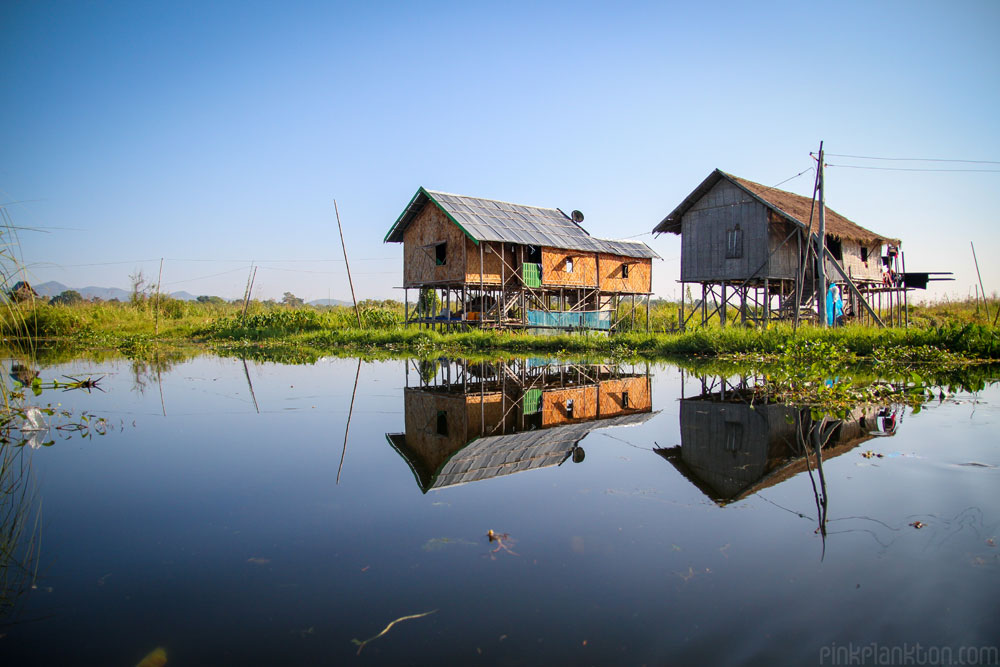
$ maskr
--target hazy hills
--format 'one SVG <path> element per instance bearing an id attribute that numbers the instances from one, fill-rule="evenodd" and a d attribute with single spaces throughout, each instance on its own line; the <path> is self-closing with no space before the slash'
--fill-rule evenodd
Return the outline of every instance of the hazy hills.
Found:
<path id="1" fill-rule="evenodd" d="M 114 299 L 127 302 L 130 298 L 130 291 L 119 288 L 90 286 L 86 287 L 70 287 L 56 281 L 49 281 L 44 283 L 37 284 L 32 286 L 41 297 L 48 299 L 68 290 L 73 290 L 79 293 L 83 298 L 88 300 L 95 297 L 107 301 Z M 331 305 L 352 305 L 351 302 L 335 299 L 318 299 L 308 302 L 311 305 L 316 306 Z M 194 301 L 198 296 L 185 291 L 171 292 L 169 296 L 177 300 Z"/>

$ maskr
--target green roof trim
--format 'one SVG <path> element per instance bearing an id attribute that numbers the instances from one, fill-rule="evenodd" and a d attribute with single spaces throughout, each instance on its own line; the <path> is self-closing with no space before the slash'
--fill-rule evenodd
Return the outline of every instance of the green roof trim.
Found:
<path id="1" fill-rule="evenodd" d="M 479 240 L 472 236 L 448 211 L 421 186 L 420 191 L 424 193 L 428 198 L 431 201 L 445 214 L 447 218 L 460 228 L 466 236 L 470 239 L 477 245 L 479 245 Z"/>
<path id="2" fill-rule="evenodd" d="M 383 242 L 388 243 L 389 239 L 397 229 L 404 218 L 411 212 L 411 208 L 418 198 L 422 195 L 426 197 L 432 203 L 471 240 L 477 245 L 481 242 L 470 234 L 427 190 L 421 185 L 418 190 L 404 209 L 404 210 L 394 223 L 384 238 Z"/>
<path id="3" fill-rule="evenodd" d="M 400 215 L 391 227 L 384 238 L 384 243 L 389 242 L 389 238 L 394 232 L 401 221 L 406 215 L 410 208 L 421 193 L 425 191 L 423 187 L 421 186 L 411 199 Z"/>

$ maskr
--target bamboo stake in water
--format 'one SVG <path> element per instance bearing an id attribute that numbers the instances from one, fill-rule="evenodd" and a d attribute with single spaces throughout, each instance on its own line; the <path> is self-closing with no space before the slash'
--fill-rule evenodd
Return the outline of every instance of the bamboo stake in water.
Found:
<path id="1" fill-rule="evenodd" d="M 362 328 L 361 319 L 353 286 L 353 282 L 351 276 L 348 259 L 339 212 L 336 200 L 334 198 L 335 211 L 340 235 L 348 278 L 355 310 L 359 329 Z"/>
<path id="2" fill-rule="evenodd" d="M 155 315 L 155 334 L 158 335 L 158 326 L 160 287 L 162 279 L 163 258 L 161 258 L 157 283 L 156 292 Z"/>
<path id="3" fill-rule="evenodd" d="M 355 398 L 361 364 L 361 359 L 359 356 L 354 385 L 347 421 L 345 428 L 345 436 L 342 454 L 336 482 L 339 485 L 343 465 L 346 454 L 346 450 L 348 439 L 349 427 L 353 410 L 353 406 Z"/>
<path id="4" fill-rule="evenodd" d="M 971 246 L 979 282 L 979 288 L 982 295 L 984 309 L 985 309 L 987 322 L 990 318 L 988 303 L 986 297 L 986 293 L 983 285 L 974 247 L 974 243 L 970 242 L 970 246 Z"/>

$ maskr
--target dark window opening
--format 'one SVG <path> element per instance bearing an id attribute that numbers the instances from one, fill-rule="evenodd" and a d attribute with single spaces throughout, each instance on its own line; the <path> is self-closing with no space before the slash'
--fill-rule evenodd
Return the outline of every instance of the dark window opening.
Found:
<path id="1" fill-rule="evenodd" d="M 567 418 L 572 419 L 574 418 L 574 399 L 570 399 L 566 401 L 566 414 Z"/>
<path id="2" fill-rule="evenodd" d="M 622 278 L 628 278 L 629 274 L 629 265 L 627 264 L 623 264 L 622 267 Z"/>
<path id="3" fill-rule="evenodd" d="M 843 259 L 842 241 L 827 234 L 826 243 L 827 248 L 831 254 L 837 261 L 842 261 Z"/>
<path id="4" fill-rule="evenodd" d="M 733 229 L 726 230 L 726 258 L 743 258 L 743 235 L 740 226 L 736 225 Z"/>
<path id="5" fill-rule="evenodd" d="M 565 261 L 565 272 L 569 273 L 573 273 L 574 268 L 573 259 L 572 257 L 568 257 Z"/>
<path id="6" fill-rule="evenodd" d="M 527 246 L 527 251 L 525 261 L 529 263 L 540 264 L 542 260 L 541 254 L 541 248 L 536 246 Z"/>
<path id="7" fill-rule="evenodd" d="M 622 394 L 622 407 L 624 408 L 628 408 L 630 407 L 629 402 L 629 394 L 627 391 L 623 391 Z"/>
<path id="8" fill-rule="evenodd" d="M 743 438 L 743 424 L 739 422 L 726 421 L 725 424 L 725 449 L 730 452 L 737 452 L 742 448 Z"/>
<path id="9" fill-rule="evenodd" d="M 867 266 L 869 255 L 869 248 L 862 246 L 861 249 L 861 259 Z"/>
<path id="10" fill-rule="evenodd" d="M 436 429 L 437 435 L 444 436 L 448 436 L 448 432 L 447 411 L 439 411 L 437 414 L 437 420 Z"/>
<path id="11" fill-rule="evenodd" d="M 447 254 L 447 242 L 443 243 L 440 243 L 435 246 L 435 257 L 437 266 L 442 266 L 446 264 Z"/>

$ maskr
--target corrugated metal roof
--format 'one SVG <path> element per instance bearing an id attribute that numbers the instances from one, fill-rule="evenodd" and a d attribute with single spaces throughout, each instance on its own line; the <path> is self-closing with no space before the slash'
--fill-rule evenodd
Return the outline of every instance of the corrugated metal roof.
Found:
<path id="1" fill-rule="evenodd" d="M 533 469 L 556 465 L 562 462 L 576 444 L 592 431 L 617 426 L 630 426 L 645 423 L 657 412 L 643 412 L 595 421 L 577 423 L 543 429 L 503 435 L 481 437 L 458 452 L 448 460 L 436 476 L 430 488 L 443 488 Z"/>
<path id="2" fill-rule="evenodd" d="M 421 187 L 386 236 L 384 242 L 402 242 L 405 229 L 427 203 L 434 203 L 474 241 L 502 242 L 613 254 L 623 256 L 645 258 L 660 257 L 643 242 L 609 240 L 592 237 L 580 226 L 558 209 L 543 208 L 427 190 Z"/>

